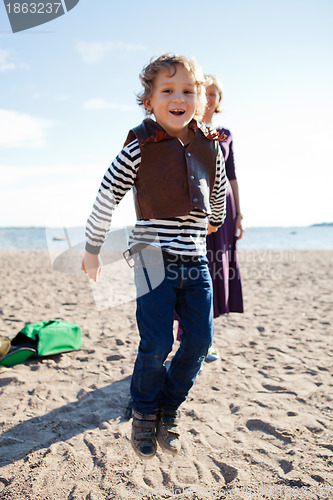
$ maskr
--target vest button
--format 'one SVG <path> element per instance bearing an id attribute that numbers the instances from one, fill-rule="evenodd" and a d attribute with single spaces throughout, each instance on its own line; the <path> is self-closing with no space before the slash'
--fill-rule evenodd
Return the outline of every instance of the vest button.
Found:
<path id="1" fill-rule="evenodd" d="M 189 152 L 186 153 L 187 157 L 191 157 L 191 153 Z"/>
<path id="2" fill-rule="evenodd" d="M 196 197 L 195 197 L 192 199 L 193 203 L 197 203 L 198 202 L 198 198 Z"/>
<path id="3" fill-rule="evenodd" d="M 192 175 L 190 175 L 190 180 L 194 180 L 196 178 Z"/>

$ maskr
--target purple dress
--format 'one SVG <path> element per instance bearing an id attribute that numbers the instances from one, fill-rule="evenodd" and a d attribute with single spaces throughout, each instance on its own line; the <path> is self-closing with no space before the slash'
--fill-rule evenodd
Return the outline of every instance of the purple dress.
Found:
<path id="1" fill-rule="evenodd" d="M 228 137 L 219 143 L 224 157 L 226 169 L 227 181 L 226 210 L 226 217 L 224 223 L 216 233 L 211 233 L 207 238 L 207 256 L 209 260 L 209 267 L 213 283 L 213 291 L 214 317 L 231 312 L 243 313 L 243 305 L 242 288 L 237 255 L 235 232 L 236 212 L 236 207 L 233 192 L 229 181 L 236 179 L 234 161 L 232 136 L 229 130 L 219 127 L 218 131 L 225 134 Z"/>

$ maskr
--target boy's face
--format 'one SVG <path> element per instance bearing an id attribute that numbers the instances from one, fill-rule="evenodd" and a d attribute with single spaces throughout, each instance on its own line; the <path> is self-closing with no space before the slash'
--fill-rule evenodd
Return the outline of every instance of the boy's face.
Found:
<path id="1" fill-rule="evenodd" d="M 197 88 L 193 76 L 181 65 L 177 64 L 175 74 L 171 76 L 173 69 L 162 69 L 156 76 L 153 86 L 152 96 L 144 102 L 146 109 L 151 110 L 155 116 L 156 120 L 170 136 L 177 137 L 184 142 L 187 138 L 188 124 L 192 119 L 196 111 L 197 97 Z"/>

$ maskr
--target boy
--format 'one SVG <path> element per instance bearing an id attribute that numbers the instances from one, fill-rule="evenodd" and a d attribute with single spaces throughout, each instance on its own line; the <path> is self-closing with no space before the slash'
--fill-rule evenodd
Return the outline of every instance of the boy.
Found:
<path id="1" fill-rule="evenodd" d="M 167 54 L 150 61 L 139 76 L 145 90 L 138 96 L 139 105 L 144 106 L 147 114 L 153 114 L 156 121 L 149 118 L 130 131 L 124 147 L 104 176 L 93 210 L 86 227 L 86 251 L 82 266 L 90 278 L 96 281 L 100 272 L 99 252 L 110 226 L 112 211 L 129 189 L 133 187 L 138 220 L 128 248 L 136 263 L 136 280 L 139 273 L 138 249 L 148 242 L 142 235 L 158 235 L 158 242 L 151 236 L 151 245 L 158 245 L 162 251 L 165 276 L 162 283 L 145 294 L 137 297 L 137 322 L 140 335 L 140 343 L 131 383 L 131 394 L 133 405 L 133 417 L 131 443 L 138 456 L 146 460 L 155 456 L 158 442 L 162 449 L 173 455 L 179 452 L 178 408 L 185 399 L 196 378 L 213 338 L 212 288 L 206 255 L 206 234 L 217 230 L 225 218 L 225 184 L 224 163 L 218 143 L 218 134 L 197 122 L 205 107 L 205 90 L 203 74 L 195 62 L 183 56 Z M 183 329 L 181 344 L 167 371 L 164 363 L 173 346 L 173 311 L 178 313 Z"/>

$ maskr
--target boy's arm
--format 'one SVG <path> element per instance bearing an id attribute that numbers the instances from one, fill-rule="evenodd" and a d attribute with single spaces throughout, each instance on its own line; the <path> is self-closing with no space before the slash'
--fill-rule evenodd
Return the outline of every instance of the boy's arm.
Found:
<path id="1" fill-rule="evenodd" d="M 225 165 L 223 156 L 221 151 L 219 148 L 219 154 L 217 155 L 216 168 L 216 172 L 215 181 L 210 201 L 211 208 L 212 212 L 209 218 L 208 231 L 208 235 L 212 232 L 216 232 L 223 223 L 226 215 L 226 182 Z"/>
<path id="2" fill-rule="evenodd" d="M 99 255 L 92 254 L 86 251 L 84 257 L 82 261 L 81 268 L 86 274 L 87 272 L 88 277 L 94 281 L 97 282 L 99 274 L 100 274 L 101 270 Z"/>
<path id="3" fill-rule="evenodd" d="M 126 193 L 134 184 L 138 167 L 139 167 L 141 158 L 139 146 L 136 140 L 129 144 L 120 152 L 106 172 L 101 183 L 91 214 L 87 220 L 86 229 L 86 252 L 82 264 L 82 270 L 86 271 L 88 276 L 96 281 L 100 272 L 99 253 L 107 235 L 110 229 L 113 210 L 114 210 Z"/>

